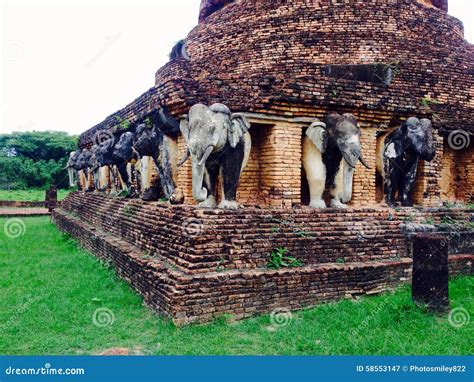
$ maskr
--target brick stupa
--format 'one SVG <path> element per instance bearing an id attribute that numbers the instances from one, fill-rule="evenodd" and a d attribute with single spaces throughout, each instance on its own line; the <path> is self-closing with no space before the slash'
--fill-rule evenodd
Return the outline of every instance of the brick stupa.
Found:
<path id="1" fill-rule="evenodd" d="M 89 146 L 96 131 L 114 128 L 118 120 L 128 120 L 132 125 L 144 120 L 149 113 L 164 107 L 177 119 L 196 103 L 225 103 L 234 111 L 248 113 L 252 124 L 253 151 L 251 160 L 244 174 L 239 192 L 240 199 L 244 204 L 281 207 L 290 207 L 307 202 L 306 184 L 301 173 L 301 133 L 311 119 L 323 117 L 328 111 L 349 112 L 355 114 L 363 130 L 364 151 L 374 170 L 358 168 L 355 176 L 353 206 L 370 205 L 381 201 L 381 186 L 375 172 L 375 148 L 378 134 L 412 115 L 431 118 L 437 131 L 438 155 L 434 162 L 420 165 L 419 180 L 414 193 L 415 202 L 426 206 L 439 204 L 441 200 L 466 200 L 472 197 L 474 180 L 473 153 L 472 145 L 462 150 L 452 150 L 448 143 L 450 132 L 460 129 L 472 135 L 474 131 L 473 75 L 474 47 L 464 39 L 462 22 L 447 14 L 447 0 L 331 0 L 266 0 L 252 1 L 202 0 L 199 25 L 185 38 L 187 55 L 174 59 L 156 72 L 156 85 L 123 109 L 113 114 L 81 136 L 81 147 Z M 187 203 L 192 203 L 189 166 L 179 172 L 178 186 L 184 189 Z M 283 161 L 282 149 L 294 160 L 287 163 Z M 184 150 L 182 139 L 178 138 L 180 150 Z"/>

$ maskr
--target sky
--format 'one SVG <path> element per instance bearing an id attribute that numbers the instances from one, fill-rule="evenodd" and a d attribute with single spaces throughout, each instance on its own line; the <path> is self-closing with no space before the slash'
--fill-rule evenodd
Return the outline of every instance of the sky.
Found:
<path id="1" fill-rule="evenodd" d="M 168 54 L 175 43 L 185 37 L 197 23 L 200 0 L 121 0 L 63 0 L 56 2 L 9 0 L 0 0 L 2 25 L 0 36 L 2 43 L 0 113 L 0 133 L 8 133 L 13 131 L 50 130 L 66 131 L 72 134 L 79 134 L 103 120 L 109 115 L 125 106 L 154 85 L 154 73 L 168 61 Z M 474 44 L 474 0 L 449 0 L 450 14 L 462 20 L 465 26 L 467 40 Z"/>

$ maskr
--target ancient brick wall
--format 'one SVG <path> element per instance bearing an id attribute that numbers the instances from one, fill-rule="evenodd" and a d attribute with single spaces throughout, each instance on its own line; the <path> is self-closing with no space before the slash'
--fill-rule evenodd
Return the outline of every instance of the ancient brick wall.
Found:
<path id="1" fill-rule="evenodd" d="M 42 207 L 46 206 L 44 201 L 40 202 L 22 201 L 18 201 L 0 200 L 0 207 L 22 208 L 33 208 Z"/>
<path id="2" fill-rule="evenodd" d="M 456 161 L 456 155 L 455 151 L 450 148 L 447 140 L 444 140 L 443 147 L 443 155 L 441 160 L 442 162 L 441 166 L 440 183 L 442 198 L 443 201 L 447 201 L 452 202 L 456 200 L 458 195 L 457 194 L 458 184 L 457 186 L 458 172 L 458 165 Z"/>
<path id="3" fill-rule="evenodd" d="M 417 179 L 412 192 L 412 197 L 415 204 L 425 206 L 439 206 L 441 201 L 442 194 L 441 189 L 441 179 L 443 160 L 443 153 L 444 147 L 443 138 L 438 135 L 436 131 L 432 134 L 437 148 L 436 151 L 436 156 L 432 162 L 420 161 L 418 168 Z"/>
<path id="4" fill-rule="evenodd" d="M 370 170 L 359 164 L 356 168 L 353 183 L 353 198 L 350 204 L 351 206 L 372 205 L 377 204 L 376 189 L 376 157 L 377 135 L 378 129 L 372 127 L 364 123 L 359 123 L 361 130 L 361 143 L 364 159 L 371 168 Z"/>
<path id="5" fill-rule="evenodd" d="M 370 130 L 363 137 L 365 153 L 371 162 L 374 152 L 374 130 L 382 131 L 389 122 L 414 116 L 433 118 L 435 128 L 473 130 L 471 92 L 474 47 L 463 39 L 463 28 L 459 21 L 445 13 L 447 0 L 401 0 L 395 1 L 361 0 L 334 1 L 326 0 L 285 0 L 238 1 L 204 0 L 201 6 L 206 18 L 185 38 L 190 60 L 182 58 L 171 61 L 157 71 L 155 87 L 81 136 L 81 146 L 88 144 L 96 132 L 105 129 L 115 129 L 119 119 L 137 123 L 152 111 L 164 106 L 176 118 L 187 112 L 194 103 L 224 102 L 232 111 L 259 113 L 267 116 L 321 118 L 330 111 L 351 112 Z M 247 172 L 243 176 L 239 197 L 244 204 L 290 207 L 305 200 L 305 184 L 296 165 L 301 150 L 293 146 L 287 151 L 294 154 L 294 158 L 280 157 L 270 141 L 287 136 L 296 138 L 296 127 L 288 123 L 288 133 L 282 127 L 253 133 L 258 152 L 253 151 Z M 420 163 L 420 178 L 415 189 L 415 202 L 427 206 L 437 205 L 444 195 L 454 194 L 463 198 L 470 193 L 468 179 L 469 171 L 453 184 L 442 165 L 448 161 L 440 148 L 440 157 L 431 164 Z M 354 206 L 368 205 L 382 198 L 374 173 L 361 167 L 355 173 Z M 373 73 L 372 79 L 360 79 L 356 69 L 353 77 L 341 78 L 327 75 L 328 65 L 337 66 L 371 65 L 376 63 L 392 71 L 391 81 L 385 83 Z M 190 203 L 189 166 L 180 171 L 179 180 Z M 472 155 L 461 158 L 467 170 L 472 167 Z M 450 184 L 460 185 L 461 190 L 448 190 Z M 449 178 L 441 181 L 441 173 Z"/>
<path id="6" fill-rule="evenodd" d="M 458 200 L 461 200 L 470 203 L 474 203 L 474 143 L 471 142 L 470 146 L 467 148 L 457 152 L 456 166 L 459 178 L 457 188 L 456 186 Z"/>
<path id="7" fill-rule="evenodd" d="M 174 116 L 179 116 L 196 102 L 224 102 L 234 111 L 250 111 L 281 115 L 311 116 L 306 111 L 312 107 L 346 107 L 382 113 L 422 113 L 429 115 L 436 109 L 440 126 L 457 129 L 459 125 L 472 128 L 469 95 L 472 84 L 472 46 L 464 40 L 462 24 L 439 9 L 427 7 L 412 0 L 403 0 L 386 2 L 354 0 L 339 2 L 324 0 L 262 1 L 241 1 L 229 4 L 223 9 L 214 13 L 203 23 L 194 29 L 186 39 L 191 60 L 178 59 L 171 61 L 156 73 L 156 86 L 128 106 L 108 118 L 82 137 L 81 142 L 85 143 L 97 129 L 112 127 L 117 124 L 116 116 L 133 122 L 142 114 L 165 105 Z M 377 63 L 394 65 L 394 80 L 391 85 L 353 80 L 330 78 L 324 75 L 324 66 L 330 64 Z M 440 105 L 427 103 L 427 99 L 439 101 Z M 355 26 L 348 30 L 347 24 Z"/>

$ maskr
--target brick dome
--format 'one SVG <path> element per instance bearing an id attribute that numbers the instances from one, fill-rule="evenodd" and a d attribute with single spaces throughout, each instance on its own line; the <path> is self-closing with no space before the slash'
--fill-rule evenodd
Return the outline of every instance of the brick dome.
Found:
<path id="1" fill-rule="evenodd" d="M 156 72 L 156 85 L 135 101 L 110 117 L 83 136 L 83 142 L 87 141 L 95 130 L 109 128 L 117 124 L 117 117 L 135 121 L 157 108 L 165 106 L 176 117 L 184 113 L 196 102 L 210 103 L 223 102 L 235 111 L 262 113 L 279 116 L 320 117 L 330 110 L 347 111 L 376 122 L 388 123 L 393 119 L 415 114 L 433 117 L 436 127 L 442 130 L 463 128 L 474 132 L 472 95 L 474 51 L 473 45 L 464 40 L 462 23 L 445 12 L 447 0 L 348 0 L 340 1 L 318 0 L 261 0 L 257 2 L 250 0 L 231 1 L 219 0 L 203 0 L 201 6 L 200 23 L 187 37 L 186 44 L 189 57 L 174 59 Z"/>

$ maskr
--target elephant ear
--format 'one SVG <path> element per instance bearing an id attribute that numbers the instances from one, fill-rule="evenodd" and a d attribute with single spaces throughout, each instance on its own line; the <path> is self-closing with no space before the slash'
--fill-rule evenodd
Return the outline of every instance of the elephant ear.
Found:
<path id="1" fill-rule="evenodd" d="M 183 136 L 186 140 L 189 138 L 189 119 L 188 115 L 183 115 L 181 120 L 180 123 L 180 129 Z"/>
<path id="2" fill-rule="evenodd" d="M 322 122 L 315 122 L 310 125 L 311 126 L 307 129 L 306 134 L 319 151 L 323 154 L 326 150 L 328 145 L 329 136 L 328 138 L 328 133 L 326 130 L 326 124 Z"/>
<path id="3" fill-rule="evenodd" d="M 342 116 L 347 120 L 349 121 L 355 126 L 357 126 L 357 121 L 356 117 L 352 114 L 348 113 L 346 113 Z"/>
<path id="4" fill-rule="evenodd" d="M 420 120 L 421 124 L 421 125 L 424 130 L 432 130 L 432 124 L 431 120 L 425 118 Z"/>
<path id="5" fill-rule="evenodd" d="M 245 116 L 239 113 L 234 113 L 231 117 L 231 124 L 228 131 L 228 139 L 229 143 L 232 148 L 236 148 L 241 139 L 249 130 L 251 126 L 249 122 Z"/>

